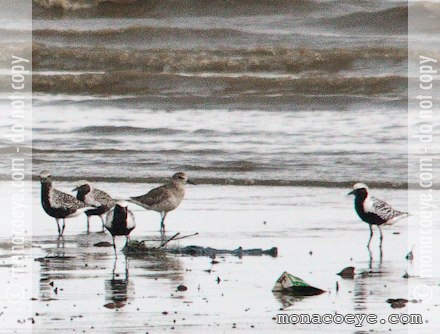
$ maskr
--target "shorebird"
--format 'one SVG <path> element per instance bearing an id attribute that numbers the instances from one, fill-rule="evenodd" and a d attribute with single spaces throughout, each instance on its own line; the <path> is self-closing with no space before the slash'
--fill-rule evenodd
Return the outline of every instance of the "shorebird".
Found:
<path id="1" fill-rule="evenodd" d="M 353 186 L 353 190 L 347 195 L 354 195 L 355 197 L 354 201 L 355 209 L 359 217 L 365 222 L 369 224 L 370 232 L 370 236 L 367 247 L 369 247 L 373 234 L 372 225 L 377 225 L 380 232 L 380 246 L 382 246 L 383 236 L 381 227 L 384 225 L 391 225 L 399 220 L 408 216 L 408 213 L 393 209 L 390 205 L 383 201 L 369 195 L 367 184 L 357 183 Z"/>
<path id="2" fill-rule="evenodd" d="M 135 228 L 135 219 L 133 214 L 127 207 L 127 203 L 124 201 L 118 201 L 112 210 L 108 212 L 106 217 L 105 228 L 111 233 L 113 240 L 113 247 L 116 255 L 115 236 L 126 236 L 126 245 L 128 244 L 130 232 Z"/>
<path id="3" fill-rule="evenodd" d="M 52 181 L 50 173 L 46 171 L 40 172 L 41 190 L 41 202 L 44 210 L 49 216 L 54 217 L 57 223 L 58 231 L 58 236 L 62 238 L 65 227 L 65 219 L 77 216 L 84 212 L 93 208 L 93 206 L 88 205 L 72 196 L 56 189 L 52 185 Z M 60 228 L 59 219 L 63 220 L 62 228 Z"/>
<path id="4" fill-rule="evenodd" d="M 183 200 L 185 193 L 185 184 L 196 184 L 189 180 L 187 175 L 183 172 L 179 172 L 174 174 L 168 182 L 161 186 L 153 189 L 144 195 L 136 197 L 131 197 L 129 201 L 142 207 L 148 210 L 152 210 L 161 213 L 161 225 L 160 230 L 165 233 L 165 225 L 164 223 L 167 213 L 177 208 Z"/>
<path id="5" fill-rule="evenodd" d="M 116 201 L 109 195 L 105 192 L 99 189 L 93 187 L 89 182 L 83 180 L 78 182 L 78 186 L 72 191 L 77 191 L 76 199 L 82 201 L 88 205 L 96 206 L 97 208 L 85 211 L 87 218 L 87 232 L 89 232 L 89 227 L 90 217 L 95 215 L 100 217 L 102 222 L 102 229 L 104 232 L 104 215 L 115 206 Z"/>

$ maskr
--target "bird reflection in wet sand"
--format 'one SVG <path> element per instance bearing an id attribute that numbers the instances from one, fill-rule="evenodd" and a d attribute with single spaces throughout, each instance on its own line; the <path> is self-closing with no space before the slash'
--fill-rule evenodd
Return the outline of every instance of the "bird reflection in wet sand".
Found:
<path id="1" fill-rule="evenodd" d="M 369 257 L 368 262 L 368 269 L 359 268 L 360 275 L 357 275 L 354 281 L 354 291 L 353 298 L 354 308 L 355 312 L 365 312 L 368 308 L 368 304 L 372 294 L 372 280 L 381 280 L 386 277 L 387 273 L 382 270 L 382 266 L 383 252 L 381 246 L 379 249 L 379 260 L 374 260 L 373 252 L 367 247 Z"/>
<path id="2" fill-rule="evenodd" d="M 103 306 L 110 309 L 122 308 L 126 305 L 128 297 L 129 285 L 129 277 L 128 258 L 124 256 L 124 260 L 118 260 L 118 258 L 115 258 L 111 279 L 105 281 L 105 296 L 106 304 Z"/>
<path id="3" fill-rule="evenodd" d="M 373 253 L 370 248 L 367 247 L 367 248 L 369 255 L 369 268 L 371 272 L 373 269 L 373 264 L 374 260 Z M 383 259 L 383 252 L 382 247 L 379 247 L 379 254 L 378 271 L 380 274 L 381 270 Z"/>

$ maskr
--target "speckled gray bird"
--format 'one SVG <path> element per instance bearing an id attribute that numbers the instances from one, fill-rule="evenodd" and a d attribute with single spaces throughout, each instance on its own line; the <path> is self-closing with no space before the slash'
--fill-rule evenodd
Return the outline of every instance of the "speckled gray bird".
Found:
<path id="1" fill-rule="evenodd" d="M 189 177 L 184 172 L 179 172 L 174 174 L 168 182 L 161 186 L 153 189 L 144 195 L 136 197 L 131 197 L 129 201 L 142 207 L 148 210 L 152 210 L 161 213 L 161 223 L 160 230 L 165 233 L 165 219 L 168 213 L 178 207 L 182 201 L 185 195 L 185 184 L 196 184 L 187 178 Z"/>

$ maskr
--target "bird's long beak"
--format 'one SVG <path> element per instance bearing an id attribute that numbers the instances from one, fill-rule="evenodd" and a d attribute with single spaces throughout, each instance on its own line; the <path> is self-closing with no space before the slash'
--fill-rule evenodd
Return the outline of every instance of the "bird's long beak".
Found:
<path id="1" fill-rule="evenodd" d="M 191 180 L 189 180 L 188 178 L 187 183 L 193 185 L 198 185 L 196 183 Z"/>
<path id="2" fill-rule="evenodd" d="M 78 191 L 78 187 L 77 187 L 72 190 L 73 191 Z"/>
<path id="3" fill-rule="evenodd" d="M 347 196 L 352 195 L 356 194 L 355 193 L 355 190 L 352 191 L 347 194 Z"/>

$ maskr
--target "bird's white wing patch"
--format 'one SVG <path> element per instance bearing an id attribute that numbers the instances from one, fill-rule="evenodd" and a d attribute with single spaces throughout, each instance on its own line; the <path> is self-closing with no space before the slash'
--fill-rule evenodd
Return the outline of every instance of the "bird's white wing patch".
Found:
<path id="1" fill-rule="evenodd" d="M 135 218 L 134 214 L 130 211 L 128 209 L 127 214 L 127 229 L 131 229 L 135 228 L 136 224 L 135 223 Z"/>
<path id="2" fill-rule="evenodd" d="M 114 215 L 114 210 L 112 210 L 108 212 L 106 216 L 106 220 L 104 226 L 107 228 L 112 228 L 112 224 Z"/>

